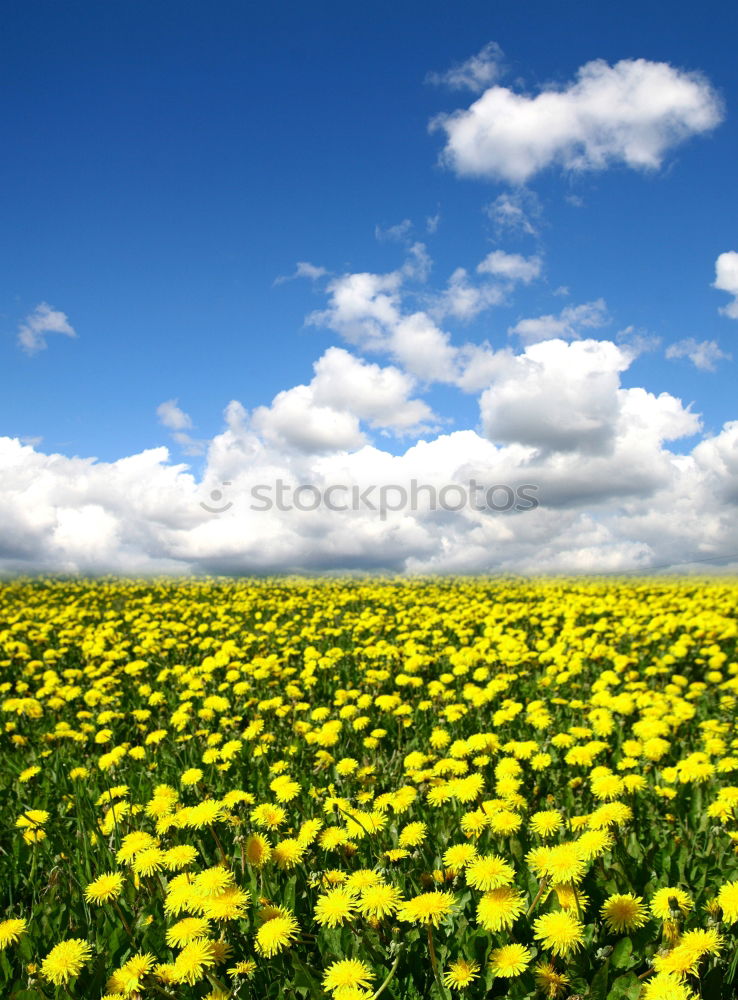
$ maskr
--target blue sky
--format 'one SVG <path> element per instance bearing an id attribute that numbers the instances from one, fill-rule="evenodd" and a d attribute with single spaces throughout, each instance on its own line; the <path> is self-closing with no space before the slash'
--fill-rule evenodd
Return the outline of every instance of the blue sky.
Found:
<path id="1" fill-rule="evenodd" d="M 738 202 L 735 192 L 738 10 L 723 3 L 553 4 L 541 2 L 314 4 L 15 2 L 4 7 L 0 182 L 4 239 L 0 248 L 0 361 L 5 377 L 0 403 L 0 434 L 32 444 L 38 453 L 116 461 L 166 444 L 170 463 L 187 463 L 200 486 L 216 477 L 210 443 L 223 433 L 225 406 L 237 399 L 249 415 L 289 388 L 310 383 L 314 364 L 331 346 L 410 373 L 413 399 L 422 399 L 435 416 L 413 432 L 397 422 L 377 426 L 360 413 L 364 437 L 390 455 L 402 455 L 416 440 L 468 429 L 498 444 L 530 440 L 486 432 L 479 385 L 471 392 L 403 366 L 397 355 L 348 338 L 336 324 L 305 320 L 330 308 L 331 281 L 351 273 L 394 274 L 424 245 L 425 265 L 403 281 L 402 310 L 427 310 L 451 341 L 519 352 L 526 346 L 509 330 L 521 321 L 600 302 L 597 321 L 570 336 L 640 346 L 620 373 L 622 388 L 670 394 L 702 419 L 666 441 L 671 455 L 684 455 L 735 418 L 736 319 L 722 313 L 732 295 L 713 287 L 717 257 L 738 250 Z M 569 93 L 581 67 L 600 59 L 609 67 L 634 59 L 664 65 L 712 106 L 713 124 L 647 126 L 672 130 L 655 167 L 644 169 L 617 152 L 595 168 L 552 156 L 520 183 L 502 168 L 474 178 L 441 157 L 448 135 L 431 120 L 470 107 L 484 92 L 450 86 L 447 74 L 494 41 L 490 84 L 529 101 L 542 92 Z M 475 283 L 479 263 L 494 251 L 538 261 L 536 278 L 505 287 L 494 305 L 465 318 L 439 311 L 438 298 L 458 267 Z M 45 302 L 77 335 L 50 332 L 45 349 L 24 350 L 18 332 Z M 665 352 L 686 340 L 711 345 L 713 371 Z M 183 448 L 156 409 L 174 399 L 188 424 Z M 501 228 L 498 208 L 506 201 L 526 211 L 528 228 Z M 287 280 L 301 260 L 326 271 L 320 277 Z M 269 438 L 275 422 L 253 425 Z"/>

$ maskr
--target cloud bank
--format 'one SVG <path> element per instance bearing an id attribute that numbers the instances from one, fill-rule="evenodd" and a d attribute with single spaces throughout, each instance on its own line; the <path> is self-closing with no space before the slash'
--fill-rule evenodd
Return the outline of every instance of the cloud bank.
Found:
<path id="1" fill-rule="evenodd" d="M 15 439 L 0 438 L 0 566 L 5 572 L 248 573 L 252 572 L 377 570 L 408 573 L 514 571 L 524 572 L 638 570 L 738 553 L 738 420 L 681 454 L 671 443 L 700 432 L 700 418 L 673 396 L 621 385 L 632 358 L 627 349 L 610 341 L 554 339 L 501 355 L 480 400 L 479 427 L 426 436 L 396 455 L 371 440 L 371 429 L 430 418 L 412 395 L 413 379 L 391 366 L 368 365 L 341 348 L 330 348 L 316 364 L 312 383 L 281 393 L 270 406 L 247 412 L 239 402 L 228 404 L 223 430 L 208 443 L 203 473 L 198 477 L 161 447 L 107 463 L 44 453 Z M 436 489 L 473 480 L 481 486 L 534 484 L 539 507 L 523 511 L 496 512 L 467 505 L 458 510 L 433 510 L 425 498 L 396 510 L 281 510 L 254 504 L 254 495 L 273 497 L 276 482 L 326 489 L 335 483 L 364 490 L 390 484 L 410 490 L 412 481 Z"/>

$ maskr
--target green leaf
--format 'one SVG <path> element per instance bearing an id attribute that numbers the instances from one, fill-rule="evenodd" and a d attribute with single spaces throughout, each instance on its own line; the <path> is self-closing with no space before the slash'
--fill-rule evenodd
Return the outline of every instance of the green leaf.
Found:
<path id="1" fill-rule="evenodd" d="M 637 1000 L 641 988 L 641 984 L 634 972 L 617 977 L 612 984 L 607 996 L 607 1000 Z"/>
<path id="2" fill-rule="evenodd" d="M 607 996 L 607 989 L 609 966 L 609 962 L 606 961 L 604 965 L 599 969 L 592 979 L 589 988 L 589 995 L 596 1000 L 606 1000 Z"/>
<path id="3" fill-rule="evenodd" d="M 615 946 L 612 954 L 610 960 L 614 968 L 620 969 L 627 968 L 631 962 L 633 947 L 631 939 L 628 937 L 620 939 Z"/>

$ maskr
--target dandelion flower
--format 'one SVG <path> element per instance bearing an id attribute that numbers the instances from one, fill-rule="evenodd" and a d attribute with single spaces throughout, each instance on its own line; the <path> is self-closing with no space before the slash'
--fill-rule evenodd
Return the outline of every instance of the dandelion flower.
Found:
<path id="1" fill-rule="evenodd" d="M 727 923 L 732 923 L 738 921 L 738 881 L 725 883 L 720 889 L 717 898 L 717 902 L 722 910 L 723 920 Z"/>
<path id="2" fill-rule="evenodd" d="M 666 887 L 656 891 L 651 899 L 650 908 L 654 916 L 663 921 L 669 921 L 672 917 L 672 910 L 679 910 L 682 915 L 686 915 L 692 908 L 693 902 L 689 894 L 680 888 Z"/>
<path id="3" fill-rule="evenodd" d="M 354 897 L 342 888 L 336 888 L 317 897 L 314 913 L 315 919 L 321 926 L 336 927 L 345 921 L 350 920 L 356 910 L 356 903 Z"/>
<path id="4" fill-rule="evenodd" d="M 398 843 L 401 848 L 415 847 L 421 844 L 427 835 L 427 825 L 422 822 L 413 822 L 404 827 L 400 833 Z"/>
<path id="5" fill-rule="evenodd" d="M 405 902 L 399 907 L 398 916 L 401 921 L 431 925 L 435 927 L 439 926 L 444 917 L 450 913 L 455 903 L 455 898 L 452 892 L 429 892 L 417 896 Z"/>
<path id="6" fill-rule="evenodd" d="M 189 917 L 181 920 L 168 929 L 165 936 L 167 944 L 171 947 L 182 948 L 193 940 L 207 937 L 209 933 L 210 927 L 208 920 L 200 917 Z"/>
<path id="7" fill-rule="evenodd" d="M 149 953 L 138 953 L 127 960 L 115 975 L 116 982 L 120 984 L 124 996 L 139 992 L 142 988 L 144 977 L 148 974 L 155 964 L 155 958 Z"/>
<path id="8" fill-rule="evenodd" d="M 27 930 L 27 922 L 22 917 L 0 921 L 0 950 L 4 950 L 8 945 L 16 942 Z"/>
<path id="9" fill-rule="evenodd" d="M 290 946 L 297 935 L 299 926 L 292 913 L 282 916 L 278 916 L 269 920 L 260 927 L 256 935 L 255 946 L 257 952 L 268 958 Z"/>
<path id="10" fill-rule="evenodd" d="M 41 971 L 44 977 L 57 986 L 66 984 L 70 980 L 78 975 L 92 954 L 92 948 L 90 944 L 82 939 L 70 939 L 60 943 L 53 948 L 42 962 Z"/>
<path id="11" fill-rule="evenodd" d="M 462 990 L 478 977 L 480 966 L 478 962 L 461 959 L 450 964 L 446 972 L 443 977 L 443 982 L 449 987 L 453 989 Z"/>
<path id="12" fill-rule="evenodd" d="M 119 873 L 102 874 L 87 886 L 84 893 L 85 899 L 89 902 L 99 905 L 109 901 L 117 899 L 120 895 L 123 885 L 123 876 Z"/>
<path id="13" fill-rule="evenodd" d="M 695 995 L 691 988 L 675 973 L 659 973 L 645 983 L 640 994 L 640 1000 L 695 1000 Z"/>
<path id="14" fill-rule="evenodd" d="M 306 845 L 297 839 L 293 838 L 287 838 L 276 844 L 272 851 L 273 860 L 283 869 L 289 869 L 294 867 L 300 862 L 304 855 L 306 850 Z"/>
<path id="15" fill-rule="evenodd" d="M 541 942 L 546 949 L 559 956 L 565 956 L 579 948 L 583 941 L 583 926 L 579 920 L 566 910 L 545 914 L 534 921 L 534 937 Z"/>
<path id="16" fill-rule="evenodd" d="M 466 878 L 469 885 L 483 891 L 494 889 L 512 883 L 514 876 L 514 870 L 504 859 L 496 855 L 483 855 L 474 859 L 466 868 Z"/>
<path id="17" fill-rule="evenodd" d="M 534 813 L 531 817 L 530 822 L 530 829 L 537 835 L 544 838 L 548 837 L 559 830 L 563 824 L 562 816 L 557 810 L 546 810 Z"/>
<path id="18" fill-rule="evenodd" d="M 253 867 L 260 868 L 269 862 L 272 850 L 269 841 L 262 835 L 258 834 L 254 834 L 249 836 L 246 841 L 244 850 L 246 861 Z"/>
<path id="19" fill-rule="evenodd" d="M 234 920 L 245 916 L 247 905 L 250 899 L 250 895 L 248 891 L 232 886 L 221 893 L 206 898 L 201 901 L 198 909 L 204 916 L 217 921 Z"/>
<path id="20" fill-rule="evenodd" d="M 642 898 L 631 893 L 625 894 L 614 894 L 608 897 L 601 909 L 602 916 L 610 932 L 619 933 L 628 932 L 644 925 L 648 919 L 648 913 Z"/>
<path id="21" fill-rule="evenodd" d="M 228 968 L 228 975 L 233 976 L 250 977 L 256 971 L 257 965 L 255 961 L 251 960 L 238 961 L 233 967 Z"/>
<path id="22" fill-rule="evenodd" d="M 540 991 L 547 995 L 550 1000 L 555 1000 L 560 994 L 564 992 L 570 981 L 568 976 L 564 973 L 558 972 L 550 962 L 539 962 L 535 968 L 535 981 Z"/>
<path id="23" fill-rule="evenodd" d="M 373 919 L 380 920 L 395 913 L 402 901 L 402 895 L 396 887 L 382 883 L 374 886 L 366 887 L 360 894 L 358 905 L 358 910 L 363 917 Z"/>
<path id="24" fill-rule="evenodd" d="M 170 871 L 177 871 L 187 867 L 192 864 L 197 857 L 198 853 L 197 849 L 193 846 L 189 845 L 177 845 L 165 851 L 163 860 L 166 868 Z"/>
<path id="25" fill-rule="evenodd" d="M 215 958 L 213 942 L 203 939 L 196 939 L 187 944 L 174 961 L 173 978 L 174 982 L 193 985 L 205 976 L 206 969 L 215 965 Z"/>
<path id="26" fill-rule="evenodd" d="M 490 932 L 496 932 L 502 930 L 509 930 L 515 920 L 525 910 L 525 901 L 523 895 L 512 886 L 503 886 L 486 892 L 477 903 L 477 922 L 481 927 Z"/>
<path id="27" fill-rule="evenodd" d="M 354 988 L 368 988 L 376 976 L 366 963 L 357 960 L 345 959 L 333 963 L 327 968 L 323 979 L 323 985 L 326 990 L 339 991 Z"/>
<path id="28" fill-rule="evenodd" d="M 544 857 L 543 865 L 544 873 L 555 883 L 572 883 L 581 881 L 586 869 L 585 861 L 579 848 L 576 843 L 564 843 L 548 849 L 547 853 Z"/>
<path id="29" fill-rule="evenodd" d="M 524 946 L 520 944 L 510 944 L 493 950 L 490 954 L 490 966 L 494 977 L 512 978 L 521 974 L 528 967 L 533 954 Z"/>
<path id="30" fill-rule="evenodd" d="M 467 865 L 477 857 L 477 849 L 471 844 L 458 844 L 447 849 L 442 858 L 444 866 L 452 872 L 456 874 L 463 870 Z"/>
<path id="31" fill-rule="evenodd" d="M 193 882 L 194 890 L 197 895 L 211 897 L 218 896 L 234 885 L 235 878 L 233 872 L 221 865 L 202 870 L 195 876 Z"/>

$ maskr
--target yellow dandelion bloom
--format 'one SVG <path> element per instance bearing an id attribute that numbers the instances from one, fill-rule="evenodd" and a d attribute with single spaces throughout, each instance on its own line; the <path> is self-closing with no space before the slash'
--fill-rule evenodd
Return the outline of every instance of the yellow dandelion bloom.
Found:
<path id="1" fill-rule="evenodd" d="M 602 916 L 609 930 L 616 933 L 628 932 L 644 925 L 648 919 L 648 912 L 641 897 L 630 893 L 625 894 L 615 894 L 608 897 L 601 909 Z"/>
<path id="2" fill-rule="evenodd" d="M 351 988 L 359 988 L 364 989 L 370 986 L 375 977 L 373 970 L 365 963 L 357 960 L 345 959 L 333 963 L 327 967 L 323 980 L 324 989 L 333 991 L 338 995 L 339 991 Z"/>
<path id="3" fill-rule="evenodd" d="M 686 916 L 693 906 L 693 900 L 686 891 L 675 887 L 666 887 L 656 891 L 651 899 L 650 908 L 653 915 L 664 922 L 672 919 L 672 914 L 677 911 Z"/>
<path id="4" fill-rule="evenodd" d="M 398 916 L 401 921 L 431 925 L 435 927 L 439 926 L 441 922 L 452 910 L 455 904 L 455 897 L 453 893 L 437 891 L 421 894 L 401 904 L 398 910 Z"/>
<path id="5" fill-rule="evenodd" d="M 318 896 L 314 911 L 315 920 L 322 926 L 335 927 L 352 918 L 356 909 L 356 902 L 353 896 L 343 888 L 337 888 Z"/>
<path id="6" fill-rule="evenodd" d="M 357 907 L 362 917 L 371 919 L 380 920 L 394 914 L 402 902 L 402 895 L 396 887 L 382 883 L 367 887 L 361 891 Z"/>
<path id="7" fill-rule="evenodd" d="M 99 905 L 116 899 L 120 896 L 124 882 L 123 877 L 120 873 L 102 874 L 85 888 L 84 895 L 85 899 L 89 902 Z"/>
<path id="8" fill-rule="evenodd" d="M 721 908 L 723 920 L 727 923 L 733 923 L 738 921 L 738 881 L 725 883 L 720 889 L 717 898 L 717 902 Z"/>
<path id="9" fill-rule="evenodd" d="M 196 939 L 187 944 L 175 959 L 172 974 L 173 981 L 177 983 L 185 983 L 192 985 L 205 977 L 207 969 L 216 965 L 213 942 L 203 939 Z"/>
<path id="10" fill-rule="evenodd" d="M 512 886 L 502 886 L 496 889 L 490 890 L 481 897 L 477 905 L 476 916 L 478 925 L 488 931 L 495 932 L 502 930 L 509 930 L 518 916 L 526 909 L 525 897 Z"/>
<path id="11" fill-rule="evenodd" d="M 27 921 L 23 918 L 14 918 L 0 921 L 0 951 L 6 948 L 11 944 L 17 942 L 22 934 L 26 933 L 27 929 Z"/>
<path id="12" fill-rule="evenodd" d="M 41 967 L 42 975 L 56 986 L 63 985 L 80 973 L 92 954 L 92 948 L 90 944 L 82 939 L 70 939 L 60 943 L 53 948 L 42 962 Z"/>
<path id="13" fill-rule="evenodd" d="M 493 950 L 490 954 L 490 966 L 494 977 L 514 978 L 519 975 L 527 968 L 532 958 L 532 953 L 524 946 L 520 944 L 510 944 Z"/>
<path id="14" fill-rule="evenodd" d="M 480 966 L 478 962 L 464 959 L 460 959 L 451 963 L 448 968 L 443 977 L 443 982 L 452 989 L 461 990 L 465 988 L 478 977 Z"/>
<path id="15" fill-rule="evenodd" d="M 165 937 L 167 944 L 171 947 L 181 948 L 195 939 L 207 937 L 211 928 L 208 920 L 200 917 L 189 917 L 181 920 L 177 923 L 167 930 Z"/>
<path id="16" fill-rule="evenodd" d="M 447 849 L 443 855 L 442 859 L 444 866 L 455 874 L 460 872 L 472 861 L 476 858 L 478 853 L 476 848 L 471 844 L 458 844 Z"/>
<path id="17" fill-rule="evenodd" d="M 582 944 L 584 927 L 578 919 L 568 911 L 563 910 L 542 915 L 534 921 L 534 937 L 542 943 L 544 948 L 551 951 L 556 955 L 565 956 L 579 948 Z"/>
<path id="18" fill-rule="evenodd" d="M 548 962 L 539 962 L 534 969 L 535 975 L 535 981 L 539 990 L 551 1000 L 556 1000 L 566 989 L 570 982 L 569 977 L 564 973 L 558 972 L 552 964 Z"/>
<path id="19" fill-rule="evenodd" d="M 292 941 L 296 938 L 299 929 L 299 925 L 293 915 L 289 914 L 282 916 L 277 916 L 263 924 L 259 929 L 256 936 L 255 946 L 257 953 L 269 958 L 291 945 Z"/>
<path id="20" fill-rule="evenodd" d="M 511 865 L 502 858 L 496 855 L 480 855 L 467 865 L 465 874 L 469 885 L 483 891 L 494 889 L 512 883 L 515 873 Z"/>

